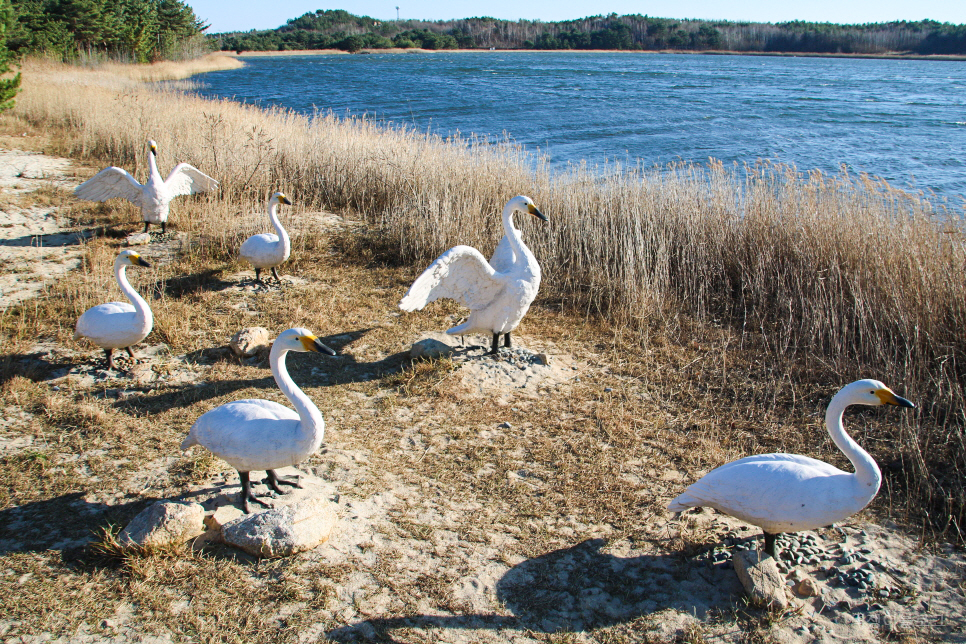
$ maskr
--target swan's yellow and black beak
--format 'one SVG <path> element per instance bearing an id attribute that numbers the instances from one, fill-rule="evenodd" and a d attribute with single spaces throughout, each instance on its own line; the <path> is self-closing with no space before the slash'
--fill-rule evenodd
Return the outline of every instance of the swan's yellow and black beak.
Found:
<path id="1" fill-rule="evenodd" d="M 335 350 L 332 349 L 323 343 L 314 335 L 308 335 L 306 336 L 299 336 L 299 340 L 306 351 L 322 353 L 333 356 L 337 355 Z"/>
<path id="2" fill-rule="evenodd" d="M 898 395 L 886 388 L 887 389 L 880 389 L 875 391 L 875 394 L 883 404 L 892 405 L 907 408 L 915 408 L 915 405 L 910 401 Z"/>
<path id="3" fill-rule="evenodd" d="M 158 154 L 156 145 L 152 142 L 149 147 L 150 147 L 150 152 L 156 156 Z"/>
<path id="4" fill-rule="evenodd" d="M 286 196 L 284 194 L 280 194 L 278 197 L 279 202 L 286 205 L 292 205 L 292 201 Z"/>
<path id="5" fill-rule="evenodd" d="M 151 265 L 139 255 L 134 254 L 129 256 L 129 260 L 131 263 L 133 265 L 145 267 L 151 267 Z"/>
<path id="6" fill-rule="evenodd" d="M 529 214 L 533 215 L 543 221 L 548 221 L 548 218 L 539 211 L 534 204 L 531 203 L 527 205 Z"/>

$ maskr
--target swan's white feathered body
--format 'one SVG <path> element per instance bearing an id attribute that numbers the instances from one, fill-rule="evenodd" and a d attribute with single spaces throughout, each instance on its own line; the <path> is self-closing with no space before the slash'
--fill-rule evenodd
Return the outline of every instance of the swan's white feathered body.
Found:
<path id="1" fill-rule="evenodd" d="M 325 424 L 319 409 L 292 380 L 284 364 L 285 355 L 290 351 L 315 351 L 335 355 L 333 351 L 321 343 L 308 329 L 296 328 L 282 332 L 273 344 L 270 355 L 271 368 L 277 385 L 295 407 L 295 410 L 271 401 L 260 399 L 247 399 L 224 404 L 203 414 L 193 425 L 180 447 L 183 451 L 194 445 L 201 445 L 241 472 L 256 470 L 272 470 L 302 462 L 320 448 L 324 436 Z"/>
<path id="2" fill-rule="evenodd" d="M 150 266 L 137 252 L 126 250 L 120 253 L 114 263 L 114 270 L 117 282 L 124 294 L 131 302 L 110 302 L 92 307 L 84 312 L 76 323 L 74 339 L 85 337 L 106 350 L 126 348 L 141 342 L 151 332 L 153 325 L 153 314 L 148 304 L 127 281 L 125 270 L 127 266 Z"/>
<path id="3" fill-rule="evenodd" d="M 239 250 L 240 257 L 249 262 L 257 269 L 274 268 L 286 261 L 290 257 L 291 245 L 290 238 L 281 224 L 276 211 L 278 204 L 289 204 L 293 203 L 281 192 L 277 192 L 268 199 L 266 208 L 269 219 L 278 234 L 259 234 L 249 237 L 242 245 Z"/>
<path id="4" fill-rule="evenodd" d="M 421 309 L 429 303 L 441 298 L 455 299 L 472 311 L 466 322 L 447 330 L 447 334 L 458 335 L 474 333 L 510 333 L 518 326 L 538 292 L 541 279 L 541 271 L 535 257 L 523 242 L 519 230 L 513 225 L 512 216 L 515 211 L 526 212 L 546 220 L 528 197 L 518 196 L 509 201 L 503 212 L 503 222 L 505 234 L 489 263 L 477 249 L 462 245 L 449 249 L 438 258 L 418 277 L 400 303 L 400 308 L 406 312 Z"/>
<path id="5" fill-rule="evenodd" d="M 218 187 L 218 182 L 187 163 L 178 164 L 165 180 L 161 178 L 156 161 L 157 147 L 154 141 L 149 141 L 149 176 L 146 184 L 141 184 L 126 171 L 118 167 L 107 167 L 75 189 L 75 195 L 82 199 L 101 202 L 114 198 L 123 198 L 141 208 L 143 222 L 166 224 L 170 203 L 175 197 L 214 190 Z"/>
<path id="6" fill-rule="evenodd" d="M 833 441 L 855 466 L 855 473 L 844 472 L 827 463 L 806 456 L 780 453 L 751 456 L 716 468 L 690 486 L 669 504 L 668 509 L 676 513 L 692 507 L 711 507 L 761 528 L 767 533 L 773 534 L 814 529 L 844 520 L 864 508 L 876 495 L 881 482 L 881 473 L 872 457 L 848 436 L 842 425 L 842 416 L 846 407 L 853 404 L 876 405 L 889 404 L 912 408 L 912 403 L 896 395 L 879 381 L 862 379 L 846 386 L 834 396 L 827 409 L 826 424 Z"/>

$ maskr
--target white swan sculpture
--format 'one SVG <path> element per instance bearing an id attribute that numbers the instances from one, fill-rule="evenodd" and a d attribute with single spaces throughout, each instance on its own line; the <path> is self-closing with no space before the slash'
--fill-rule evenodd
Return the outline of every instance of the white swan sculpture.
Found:
<path id="1" fill-rule="evenodd" d="M 516 196 L 506 204 L 502 215 L 505 234 L 489 262 L 474 248 L 462 245 L 451 248 L 434 261 L 416 280 L 398 306 L 406 312 L 417 310 L 440 298 L 455 299 L 472 310 L 467 321 L 446 331 L 449 335 L 462 335 L 470 333 L 492 333 L 491 355 L 499 352 L 499 335 L 505 335 L 505 347 L 511 347 L 510 334 L 519 324 L 537 294 L 541 278 L 540 268 L 535 257 L 523 242 L 520 231 L 514 227 L 512 218 L 515 211 L 526 212 L 544 221 L 548 219 L 540 212 L 528 196 Z"/>
<path id="2" fill-rule="evenodd" d="M 123 198 L 140 207 L 146 233 L 151 223 L 161 223 L 162 233 L 165 233 L 170 203 L 175 197 L 216 190 L 218 182 L 187 163 L 178 164 L 164 181 L 161 176 L 156 163 L 157 147 L 155 141 L 149 140 L 149 175 L 147 183 L 142 185 L 123 169 L 114 166 L 103 169 L 94 176 L 81 184 L 75 190 L 75 195 L 80 199 L 103 202 L 113 198 Z"/>
<path id="3" fill-rule="evenodd" d="M 127 266 L 151 266 L 139 254 L 131 250 L 123 250 L 114 262 L 114 271 L 117 282 L 121 290 L 131 303 L 121 302 L 112 302 L 98 305 L 90 308 L 83 313 L 76 323 L 74 339 L 85 337 L 104 349 L 110 369 L 117 369 L 113 354 L 114 349 L 125 348 L 131 357 L 136 361 L 131 346 L 140 342 L 149 334 L 153 326 L 153 314 L 148 304 L 127 281 L 125 270 Z"/>
<path id="4" fill-rule="evenodd" d="M 292 380 L 285 366 L 285 356 L 290 351 L 304 352 L 309 351 L 335 355 L 335 351 L 325 345 L 306 328 L 291 328 L 280 334 L 273 344 L 270 355 L 270 365 L 277 385 L 295 407 L 295 411 L 278 403 L 261 399 L 248 399 L 231 402 L 212 409 L 198 418 L 180 448 L 185 451 L 194 445 L 201 445 L 227 462 L 239 472 L 242 489 L 241 495 L 242 507 L 246 514 L 250 512 L 249 500 L 268 507 L 252 493 L 249 473 L 253 470 L 266 470 L 269 488 L 280 494 L 279 483 L 301 488 L 297 481 L 280 477 L 273 471 L 278 468 L 297 464 L 318 450 L 323 439 L 325 426 L 322 415 L 314 403 Z"/>
<path id="5" fill-rule="evenodd" d="M 711 507 L 763 529 L 765 538 L 765 552 L 775 557 L 775 540 L 778 533 L 815 529 L 841 521 L 863 509 L 877 494 L 881 481 L 881 473 L 873 458 L 844 431 L 842 418 L 845 408 L 854 404 L 876 406 L 884 404 L 914 408 L 913 403 L 895 394 L 881 382 L 868 379 L 854 382 L 844 387 L 832 399 L 826 412 L 826 425 L 833 442 L 849 459 L 855 469 L 854 473 L 844 472 L 827 463 L 802 455 L 778 453 L 750 456 L 716 468 L 694 483 L 668 505 L 669 511 L 680 512 L 692 507 Z"/>
<path id="6" fill-rule="evenodd" d="M 241 246 L 239 252 L 240 257 L 253 265 L 255 269 L 256 281 L 263 284 L 259 274 L 263 268 L 270 268 L 277 282 L 281 283 L 276 267 L 284 262 L 289 258 L 291 249 L 291 242 L 287 233 L 281 224 L 276 212 L 278 204 L 292 205 L 292 202 L 281 192 L 276 192 L 269 199 L 266 205 L 266 209 L 269 219 L 277 234 L 266 233 L 251 236 Z"/>

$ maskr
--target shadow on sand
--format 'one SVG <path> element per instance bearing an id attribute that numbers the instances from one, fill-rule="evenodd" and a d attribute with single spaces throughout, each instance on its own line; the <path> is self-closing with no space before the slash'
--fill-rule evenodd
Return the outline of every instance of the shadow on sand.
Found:
<path id="1" fill-rule="evenodd" d="M 694 579 L 689 564 L 676 554 L 624 558 L 601 552 L 606 540 L 592 539 L 568 548 L 557 550 L 525 561 L 511 568 L 496 584 L 496 598 L 511 615 L 471 614 L 449 616 L 427 615 L 371 619 L 330 631 L 327 635 L 332 640 L 344 642 L 370 640 L 393 642 L 412 639 L 400 633 L 400 640 L 394 639 L 393 631 L 401 629 L 451 629 L 531 632 L 548 634 L 585 631 L 621 624 L 669 608 L 700 616 L 716 608 L 730 608 L 733 595 L 741 591 L 734 571 L 706 570 L 707 576 Z"/>

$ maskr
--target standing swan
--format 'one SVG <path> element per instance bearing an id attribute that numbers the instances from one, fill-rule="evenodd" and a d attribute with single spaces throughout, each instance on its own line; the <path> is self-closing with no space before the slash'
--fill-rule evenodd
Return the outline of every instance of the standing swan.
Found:
<path id="1" fill-rule="evenodd" d="M 849 405 L 858 404 L 874 406 L 886 404 L 914 409 L 913 403 L 895 394 L 881 382 L 868 379 L 854 382 L 844 387 L 832 399 L 826 412 L 826 425 L 833 442 L 848 458 L 855 469 L 854 473 L 844 472 L 822 461 L 800 455 L 779 453 L 750 456 L 714 469 L 689 487 L 669 504 L 669 511 L 680 512 L 692 507 L 708 506 L 762 528 L 765 536 L 765 552 L 775 558 L 775 539 L 778 533 L 813 529 L 841 521 L 863 509 L 877 494 L 881 480 L 881 473 L 873 458 L 845 432 L 842 422 L 843 413 Z"/>
<path id="2" fill-rule="evenodd" d="M 515 211 L 526 212 L 544 221 L 548 219 L 540 212 L 528 196 L 516 196 L 507 203 L 502 214 L 505 234 L 489 262 L 474 248 L 462 245 L 449 249 L 433 262 L 415 281 L 398 306 L 405 311 L 415 311 L 440 298 L 453 298 L 472 310 L 467 322 L 446 330 L 451 335 L 492 332 L 491 355 L 499 352 L 499 334 L 505 334 L 505 347 L 511 347 L 510 334 L 519 324 L 537 293 L 541 278 L 540 268 L 535 257 L 523 242 L 520 232 L 513 225 L 512 217 Z"/>
<path id="3" fill-rule="evenodd" d="M 153 314 L 148 304 L 127 281 L 125 270 L 127 266 L 151 267 L 139 254 L 131 250 L 123 250 L 114 262 L 115 277 L 121 290 L 131 303 L 121 302 L 113 302 L 97 305 L 85 311 L 77 321 L 74 338 L 86 337 L 105 350 L 109 367 L 117 370 L 113 354 L 114 349 L 125 348 L 131 357 L 136 360 L 131 346 L 140 342 L 149 334 L 153 326 Z"/>
<path id="4" fill-rule="evenodd" d="M 114 166 L 103 169 L 90 179 L 79 185 L 75 190 L 75 195 L 81 199 L 102 202 L 115 197 L 123 198 L 140 207 L 145 225 L 144 233 L 148 231 L 149 223 L 161 223 L 162 233 L 165 233 L 170 203 L 175 197 L 214 190 L 218 187 L 218 182 L 187 163 L 178 164 L 171 172 L 166 180 L 162 180 L 156 164 L 157 146 L 154 140 L 149 140 L 149 177 L 147 183 L 142 185 L 123 169 Z"/>
<path id="5" fill-rule="evenodd" d="M 260 273 L 263 268 L 270 268 L 277 282 L 282 283 L 275 268 L 290 257 L 291 245 L 290 238 L 281 224 L 276 212 L 278 204 L 292 205 L 292 202 L 281 192 L 276 192 L 269 199 L 266 205 L 267 215 L 277 234 L 266 233 L 251 236 L 240 247 L 239 254 L 241 258 L 251 263 L 255 269 L 255 281 L 261 284 Z"/>
<path id="6" fill-rule="evenodd" d="M 301 488 L 297 481 L 280 477 L 273 471 L 278 468 L 297 464 L 317 451 L 323 439 L 325 426 L 321 413 L 308 396 L 293 382 L 285 366 L 285 355 L 290 351 L 305 352 L 309 351 L 335 355 L 335 351 L 325 345 L 306 328 L 293 328 L 281 333 L 273 344 L 270 355 L 271 368 L 277 385 L 295 407 L 295 411 L 278 403 L 261 399 L 247 399 L 224 404 L 203 414 L 193 425 L 180 447 L 183 451 L 196 444 L 204 447 L 230 464 L 238 471 L 242 486 L 241 501 L 246 514 L 250 512 L 249 500 L 268 507 L 252 493 L 249 474 L 254 469 L 267 471 L 269 488 L 282 494 L 279 483 Z"/>

